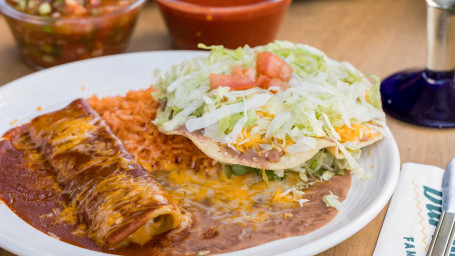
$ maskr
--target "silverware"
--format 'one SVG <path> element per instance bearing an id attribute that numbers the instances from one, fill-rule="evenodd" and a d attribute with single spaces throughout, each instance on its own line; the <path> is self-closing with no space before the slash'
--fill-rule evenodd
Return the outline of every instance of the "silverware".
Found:
<path id="1" fill-rule="evenodd" d="M 454 227 L 455 219 L 455 157 L 449 163 L 444 173 L 442 185 L 442 213 L 437 226 L 427 253 L 427 256 L 447 256 L 450 254 L 454 239 L 455 231 L 455 225 Z"/>

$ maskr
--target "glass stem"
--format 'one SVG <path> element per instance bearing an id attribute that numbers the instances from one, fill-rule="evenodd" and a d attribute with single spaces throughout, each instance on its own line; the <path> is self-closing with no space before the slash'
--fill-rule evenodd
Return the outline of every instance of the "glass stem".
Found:
<path id="1" fill-rule="evenodd" d="M 436 72 L 449 72 L 455 70 L 455 0 L 427 0 L 427 35 L 428 39 L 427 60 L 427 69 Z"/>

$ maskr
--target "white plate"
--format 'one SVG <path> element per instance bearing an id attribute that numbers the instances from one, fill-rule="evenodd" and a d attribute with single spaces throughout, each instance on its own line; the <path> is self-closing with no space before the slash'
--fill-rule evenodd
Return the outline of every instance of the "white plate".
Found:
<path id="1" fill-rule="evenodd" d="M 163 51 L 126 54 L 99 58 L 68 64 L 38 72 L 27 76 L 0 87 L 0 135 L 11 128 L 10 122 L 17 121 L 14 125 L 25 123 L 35 116 L 64 107 L 74 99 L 94 95 L 102 96 L 123 94 L 130 90 L 146 88 L 153 82 L 153 69 L 166 67 L 202 53 L 195 51 Z M 400 163 L 398 149 L 394 138 L 390 136 L 364 150 L 360 163 L 364 168 L 372 171 L 372 179 L 367 181 L 359 181 L 354 178 L 348 197 L 344 202 L 344 210 L 329 224 L 307 235 L 279 240 L 236 252 L 225 254 L 225 256 L 269 255 L 298 256 L 315 254 L 334 246 L 353 235 L 372 220 L 383 208 L 391 197 L 397 183 Z M 68 244 L 53 238 L 35 229 L 19 218 L 3 204 L 0 204 L 0 246 L 19 255 L 32 256 L 47 255 L 51 256 L 108 255 Z M 43 111 L 38 111 L 37 107 L 42 107 Z"/>

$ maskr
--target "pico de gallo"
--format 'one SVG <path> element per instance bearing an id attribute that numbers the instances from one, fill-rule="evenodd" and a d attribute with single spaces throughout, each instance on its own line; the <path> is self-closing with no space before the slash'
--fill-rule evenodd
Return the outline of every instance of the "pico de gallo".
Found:
<path id="1" fill-rule="evenodd" d="M 141 8 L 145 4 L 145 0 L 0 0 L 0 9 L 6 18 L 23 57 L 32 65 L 39 68 L 45 68 L 73 61 L 123 52 L 126 46 Z"/>

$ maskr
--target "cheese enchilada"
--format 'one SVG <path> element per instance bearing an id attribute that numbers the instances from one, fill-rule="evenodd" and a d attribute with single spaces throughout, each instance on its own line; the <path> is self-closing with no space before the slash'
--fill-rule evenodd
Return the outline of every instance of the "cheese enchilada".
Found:
<path id="1" fill-rule="evenodd" d="M 59 111 L 37 117 L 24 127 L 23 131 L 29 134 L 29 147 L 37 147 L 44 155 L 45 159 L 49 162 L 64 193 L 68 195 L 67 209 L 73 209 L 78 218 L 83 218 L 87 225 L 88 236 L 101 246 L 109 248 L 116 248 L 124 246 L 131 242 L 143 245 L 157 235 L 178 227 L 182 218 L 181 213 L 177 206 L 171 203 L 167 193 L 137 161 L 134 157 L 125 150 L 121 143 L 112 133 L 101 118 L 91 108 L 85 100 L 76 100 L 67 107 Z M 8 139 L 14 139 L 14 131 L 4 136 Z M 62 216 L 65 221 L 73 221 L 66 216 Z M 12 145 L 18 145 L 17 140 L 12 140 Z"/>

